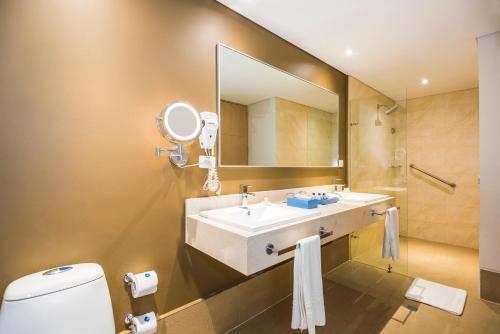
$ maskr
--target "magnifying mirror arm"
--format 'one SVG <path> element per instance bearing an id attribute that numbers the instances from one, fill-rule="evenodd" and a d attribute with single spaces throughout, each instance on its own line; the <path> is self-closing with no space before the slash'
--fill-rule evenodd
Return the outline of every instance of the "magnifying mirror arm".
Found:
<path id="1" fill-rule="evenodd" d="M 175 156 L 181 155 L 181 151 L 177 145 L 175 148 L 172 148 L 158 147 L 155 149 L 156 155 L 157 157 L 166 156 L 177 155 Z"/>
<path id="2" fill-rule="evenodd" d="M 172 148 L 157 147 L 155 150 L 156 156 L 159 157 L 164 156 L 168 156 L 171 162 L 178 167 L 182 167 L 186 165 L 188 161 L 188 153 L 184 145 L 183 144 L 175 143 L 176 147 Z"/>

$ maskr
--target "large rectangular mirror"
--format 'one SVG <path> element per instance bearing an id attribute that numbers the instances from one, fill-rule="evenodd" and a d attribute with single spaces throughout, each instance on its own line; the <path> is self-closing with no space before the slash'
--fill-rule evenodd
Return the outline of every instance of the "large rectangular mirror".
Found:
<path id="1" fill-rule="evenodd" d="M 339 147 L 339 96 L 333 92 L 223 45 L 219 44 L 217 48 L 218 52 L 218 111 L 220 119 L 219 154 L 219 166 L 290 167 L 337 167 Z"/>

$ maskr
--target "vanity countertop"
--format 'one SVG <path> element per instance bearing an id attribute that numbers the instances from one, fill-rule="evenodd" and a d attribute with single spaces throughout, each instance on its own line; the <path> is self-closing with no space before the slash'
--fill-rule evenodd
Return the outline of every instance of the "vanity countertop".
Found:
<path id="1" fill-rule="evenodd" d="M 254 232 L 247 231 L 243 229 L 228 224 L 222 223 L 203 217 L 199 214 L 193 214 L 186 217 L 192 219 L 208 224 L 209 224 L 232 233 L 238 234 L 243 237 L 247 238 L 294 226 L 317 220 L 350 211 L 356 209 L 373 206 L 381 203 L 385 203 L 389 200 L 393 200 L 393 197 L 388 196 L 383 199 L 366 203 L 347 203 L 340 201 L 336 203 L 325 205 L 318 205 L 318 207 L 312 210 L 320 211 L 320 214 L 315 216 L 289 223 Z M 275 204 L 279 204 L 285 206 L 288 204 L 280 202 L 274 202 Z"/>
<path id="2" fill-rule="evenodd" d="M 313 235 L 318 234 L 320 230 L 330 233 L 320 240 L 322 244 L 330 242 L 365 226 L 383 219 L 383 215 L 373 215 L 372 211 L 383 213 L 387 208 L 394 206 L 395 198 L 388 196 L 374 201 L 357 203 L 340 201 L 336 203 L 325 205 L 318 205 L 319 214 L 311 217 L 252 232 L 235 226 L 205 218 L 200 215 L 201 211 L 231 207 L 236 207 L 240 205 L 241 195 L 236 194 L 216 197 L 195 198 L 186 200 L 186 225 L 185 242 L 191 246 L 246 275 L 250 275 L 284 261 L 294 256 L 294 251 L 267 254 L 266 247 L 271 243 L 276 250 L 288 249 L 301 239 Z M 274 203 L 282 203 L 288 193 L 296 193 L 300 191 L 315 192 L 331 192 L 331 185 L 326 186 L 257 192 L 255 197 L 249 199 L 249 204 L 261 203 L 266 197 Z"/>

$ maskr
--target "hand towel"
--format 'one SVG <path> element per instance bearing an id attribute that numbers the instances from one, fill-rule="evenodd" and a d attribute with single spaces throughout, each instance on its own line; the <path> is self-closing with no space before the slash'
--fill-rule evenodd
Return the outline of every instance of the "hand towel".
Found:
<path id="1" fill-rule="evenodd" d="M 315 326 L 321 326 L 325 325 L 325 315 L 322 280 L 320 239 L 318 235 L 298 240 L 295 252 L 294 269 L 293 310 L 292 308 L 292 321 L 291 325 L 292 329 L 308 329 L 309 334 L 315 334 Z"/>
<path id="2" fill-rule="evenodd" d="M 392 257 L 393 261 L 399 260 L 399 222 L 398 211 L 396 207 L 392 207 L 386 210 L 386 215 L 384 231 L 384 238 L 383 243 L 382 254 L 383 258 L 387 258 Z"/>

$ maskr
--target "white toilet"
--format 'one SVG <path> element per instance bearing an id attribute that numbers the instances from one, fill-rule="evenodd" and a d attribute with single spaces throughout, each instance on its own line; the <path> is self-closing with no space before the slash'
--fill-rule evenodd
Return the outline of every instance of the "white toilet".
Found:
<path id="1" fill-rule="evenodd" d="M 57 268 L 32 274 L 21 278 L 11 283 L 6 289 L 0 311 L 0 334 L 115 334 L 112 306 L 107 284 L 102 267 L 97 264 L 77 264 Z"/>

